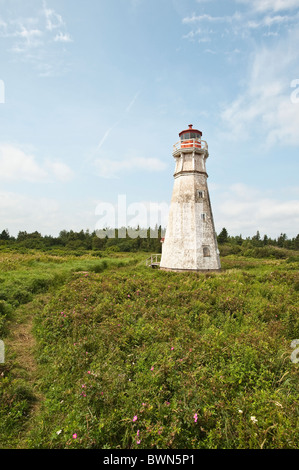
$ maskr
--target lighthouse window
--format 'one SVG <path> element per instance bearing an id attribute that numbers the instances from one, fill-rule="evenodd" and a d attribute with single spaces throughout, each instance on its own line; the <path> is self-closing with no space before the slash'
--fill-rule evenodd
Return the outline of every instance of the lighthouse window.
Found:
<path id="1" fill-rule="evenodd" d="M 204 222 L 206 219 L 206 214 L 204 213 L 201 214 L 201 218 Z"/>
<path id="2" fill-rule="evenodd" d="M 206 257 L 210 257 L 210 248 L 208 246 L 204 246 L 206 247 L 203 247 L 203 256 Z"/>
<path id="3" fill-rule="evenodd" d="M 190 133 L 186 133 L 182 135 L 182 138 L 183 140 L 190 139 Z"/>
<path id="4" fill-rule="evenodd" d="M 199 198 L 203 198 L 204 196 L 204 191 L 198 191 L 198 194 Z"/>

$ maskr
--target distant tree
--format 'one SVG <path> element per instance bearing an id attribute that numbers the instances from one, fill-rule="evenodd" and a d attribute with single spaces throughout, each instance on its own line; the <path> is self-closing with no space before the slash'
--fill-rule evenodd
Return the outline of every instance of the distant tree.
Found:
<path id="1" fill-rule="evenodd" d="M 284 247 L 285 245 L 286 240 L 287 242 L 287 235 L 282 233 L 281 233 L 277 240 L 277 245 L 280 247 Z"/>
<path id="2" fill-rule="evenodd" d="M 228 233 L 226 229 L 227 228 L 223 228 L 219 235 L 218 235 L 217 239 L 220 244 L 223 244 L 228 242 Z"/>
<path id="3" fill-rule="evenodd" d="M 69 235 L 67 231 L 65 230 L 61 230 L 63 231 L 60 231 L 59 235 L 58 239 L 59 238 L 61 244 L 65 246 L 68 240 L 68 235 Z"/>
<path id="4" fill-rule="evenodd" d="M 241 233 L 239 236 L 232 237 L 228 237 L 230 238 L 230 242 L 231 240 L 234 244 L 241 245 L 242 245 L 243 241 Z"/>
<path id="5" fill-rule="evenodd" d="M 260 233 L 261 232 L 257 231 L 256 236 L 255 234 L 252 238 L 252 241 L 254 246 L 262 246 L 261 238 Z"/>
<path id="6" fill-rule="evenodd" d="M 252 237 L 253 240 L 260 241 L 261 239 L 260 233 L 261 232 L 257 231 L 256 235 Z"/>
<path id="7" fill-rule="evenodd" d="M 0 235 L 0 240 L 8 240 L 10 239 L 10 235 L 9 234 L 8 229 L 5 229 L 5 231 L 4 229 Z"/>
<path id="8" fill-rule="evenodd" d="M 17 240 L 18 242 L 23 241 L 27 238 L 27 234 L 28 235 L 26 231 L 19 231 L 17 238 Z"/>
<path id="9" fill-rule="evenodd" d="M 100 238 L 95 235 L 92 238 L 92 249 L 95 250 L 103 250 L 105 249 L 105 245 L 107 241 L 107 238 Z"/>

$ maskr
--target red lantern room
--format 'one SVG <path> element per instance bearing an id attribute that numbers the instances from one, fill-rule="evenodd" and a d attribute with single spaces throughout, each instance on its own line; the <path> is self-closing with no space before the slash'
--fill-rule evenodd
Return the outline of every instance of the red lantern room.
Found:
<path id="1" fill-rule="evenodd" d="M 198 130 L 194 129 L 192 124 L 190 124 L 188 129 L 182 131 L 179 135 L 181 142 L 181 148 L 193 148 L 191 147 L 201 148 L 201 142 L 202 132 Z"/>

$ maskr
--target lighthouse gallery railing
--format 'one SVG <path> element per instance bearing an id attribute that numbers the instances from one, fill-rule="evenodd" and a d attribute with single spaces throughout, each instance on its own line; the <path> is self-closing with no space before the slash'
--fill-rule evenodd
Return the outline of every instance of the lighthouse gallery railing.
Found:
<path id="1" fill-rule="evenodd" d="M 181 140 L 177 142 L 177 143 L 173 145 L 173 151 L 177 151 L 177 150 L 189 148 L 197 148 L 205 150 L 208 150 L 208 145 L 206 141 L 199 139 L 189 139 L 187 140 Z"/>

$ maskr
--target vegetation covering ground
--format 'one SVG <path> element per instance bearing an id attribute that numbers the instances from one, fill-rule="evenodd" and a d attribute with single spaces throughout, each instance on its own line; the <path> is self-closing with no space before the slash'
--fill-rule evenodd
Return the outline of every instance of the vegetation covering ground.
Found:
<path id="1" fill-rule="evenodd" d="M 298 364 L 291 361 L 291 342 L 299 337 L 298 296 L 299 286 L 297 254 L 286 249 L 274 247 L 243 247 L 241 253 L 224 255 L 231 251 L 224 244 L 222 254 L 222 272 L 205 274 L 164 272 L 146 267 L 144 262 L 149 253 L 94 253 L 57 255 L 30 250 L 22 254 L 4 247 L 0 253 L 0 338 L 5 342 L 5 363 L 0 365 L 0 448 L 6 448 L 199 449 L 298 448 L 299 437 L 298 414 Z"/>

